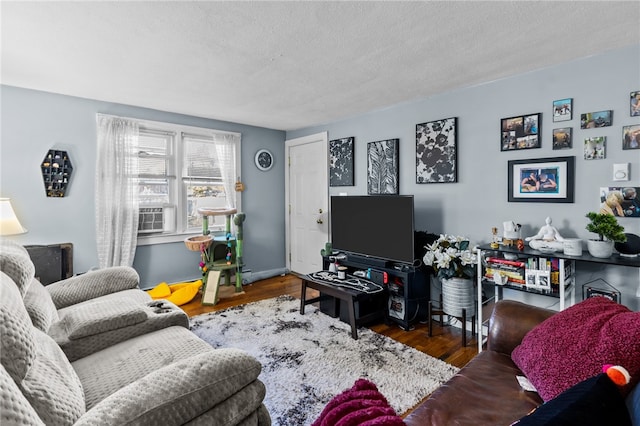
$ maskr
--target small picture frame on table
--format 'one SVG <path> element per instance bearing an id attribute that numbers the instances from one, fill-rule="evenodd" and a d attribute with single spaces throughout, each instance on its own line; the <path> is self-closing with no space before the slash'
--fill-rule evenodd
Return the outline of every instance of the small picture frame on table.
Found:
<path id="1" fill-rule="evenodd" d="M 551 281 L 550 277 L 551 271 L 547 270 L 535 270 L 527 269 L 526 275 L 525 286 L 530 289 L 545 291 L 551 291 Z"/>

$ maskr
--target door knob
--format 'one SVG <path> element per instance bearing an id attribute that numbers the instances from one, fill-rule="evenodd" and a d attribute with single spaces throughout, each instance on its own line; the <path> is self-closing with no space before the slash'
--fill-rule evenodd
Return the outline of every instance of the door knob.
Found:
<path id="1" fill-rule="evenodd" d="M 324 213 L 323 212 L 322 208 L 320 208 L 318 212 L 320 214 Z"/>
<path id="2" fill-rule="evenodd" d="M 316 222 L 319 224 L 323 224 L 323 222 L 322 218 L 318 218 Z"/>

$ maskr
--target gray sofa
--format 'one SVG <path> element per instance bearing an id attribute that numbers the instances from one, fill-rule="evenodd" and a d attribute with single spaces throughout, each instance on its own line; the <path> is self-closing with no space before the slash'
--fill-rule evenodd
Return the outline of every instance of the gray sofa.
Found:
<path id="1" fill-rule="evenodd" d="M 5 425 L 114 425 L 153 424 L 174 425 L 189 424 L 268 425 L 272 422 L 264 405 L 265 386 L 257 379 L 262 367 L 255 358 L 238 349 L 214 349 L 189 331 L 184 313 L 174 305 L 149 301 L 148 295 L 137 287 L 137 274 L 129 268 L 97 271 L 45 287 L 33 279 L 33 271 L 19 245 L 0 240 L 0 424 Z M 65 344 L 73 360 L 62 349 Z"/>

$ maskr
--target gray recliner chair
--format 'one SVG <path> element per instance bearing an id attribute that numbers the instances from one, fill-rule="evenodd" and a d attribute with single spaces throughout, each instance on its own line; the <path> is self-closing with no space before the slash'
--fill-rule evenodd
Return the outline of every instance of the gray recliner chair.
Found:
<path id="1" fill-rule="evenodd" d="M 23 297 L 25 306 L 34 325 L 42 331 L 51 336 L 63 350 L 70 361 L 86 356 L 92 353 L 133 337 L 174 325 L 189 328 L 188 316 L 180 308 L 167 301 L 153 301 L 147 293 L 139 288 L 139 276 L 132 267 L 112 267 L 86 273 L 44 286 L 35 277 L 35 268 L 25 248 L 11 240 L 0 240 L 0 269 L 11 277 Z"/>
<path id="2" fill-rule="evenodd" d="M 121 325 L 135 320 L 135 309 L 113 308 L 128 299 L 122 295 L 137 294 L 130 299 L 139 297 L 138 306 L 144 302 L 134 285 L 130 268 L 116 269 L 108 274 L 112 282 L 99 271 L 66 280 L 50 290 L 34 285 L 32 271 L 17 245 L 0 242 L 0 424 L 5 425 L 231 425 L 271 425 L 270 416 L 262 402 L 266 393 L 264 385 L 258 378 L 262 367 L 257 360 L 242 350 L 230 348 L 214 349 L 183 326 L 170 326 L 124 338 L 128 324 L 115 329 L 112 320 Z M 79 341 L 95 336 L 104 337 L 116 331 L 118 343 L 98 349 L 94 346 L 90 352 L 71 361 L 50 334 L 63 326 L 57 323 L 63 323 L 66 331 L 72 330 Z M 27 299 L 40 300 L 31 304 L 31 313 L 26 306 Z M 150 309 L 162 311 L 163 307 L 144 305 Z M 40 327 L 49 323 L 49 335 Z M 107 305 L 106 311 L 97 309 L 102 302 Z"/>

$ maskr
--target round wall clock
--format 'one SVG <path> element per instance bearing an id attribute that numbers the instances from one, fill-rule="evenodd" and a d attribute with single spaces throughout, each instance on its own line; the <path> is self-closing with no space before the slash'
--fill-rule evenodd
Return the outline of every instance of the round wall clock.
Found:
<path id="1" fill-rule="evenodd" d="M 255 163 L 258 168 L 263 171 L 270 170 L 273 165 L 274 160 L 271 152 L 265 149 L 261 149 L 256 153 L 255 158 Z"/>

